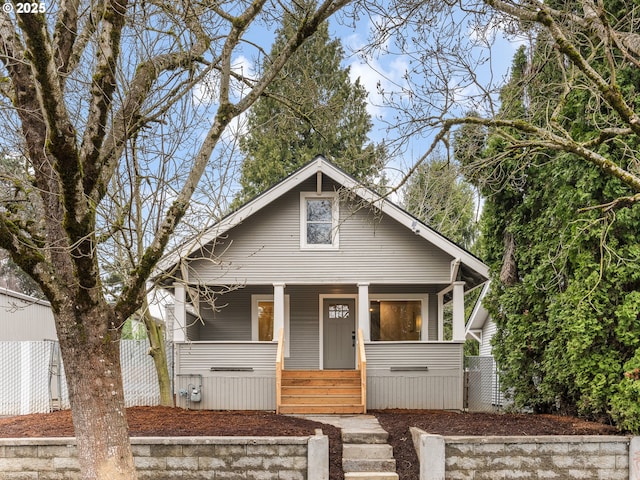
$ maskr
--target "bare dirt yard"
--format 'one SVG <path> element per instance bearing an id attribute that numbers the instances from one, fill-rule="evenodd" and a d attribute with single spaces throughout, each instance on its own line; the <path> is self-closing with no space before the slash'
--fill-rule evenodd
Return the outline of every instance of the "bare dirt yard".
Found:
<path id="1" fill-rule="evenodd" d="M 392 446 L 397 463 L 397 471 L 401 480 L 416 480 L 419 476 L 419 465 L 408 428 L 414 426 L 435 434 L 450 435 L 615 435 L 620 433 L 612 426 L 568 417 L 549 415 L 466 413 L 414 410 L 385 410 L 369 412 L 377 417 L 383 428 L 389 432 L 389 442 Z M 131 436 L 285 436 L 311 435 L 320 427 L 330 440 L 330 479 L 340 480 L 344 478 L 341 465 L 342 446 L 339 429 L 327 424 L 321 424 L 298 417 L 276 415 L 268 412 L 222 412 L 187 410 L 163 407 L 134 407 L 127 410 Z M 73 436 L 73 429 L 69 410 L 46 414 L 36 414 L 14 417 L 0 418 L 0 437 L 4 438 Z"/>

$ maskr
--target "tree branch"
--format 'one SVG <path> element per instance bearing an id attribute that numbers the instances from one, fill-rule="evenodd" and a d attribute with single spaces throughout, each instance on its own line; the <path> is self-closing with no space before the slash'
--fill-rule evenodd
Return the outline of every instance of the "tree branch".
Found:
<path id="1" fill-rule="evenodd" d="M 56 21 L 53 40 L 54 50 L 56 53 L 56 62 L 60 71 L 64 74 L 69 73 L 70 60 L 77 35 L 79 0 L 61 0 Z M 60 79 L 64 82 L 65 75 L 61 75 Z M 64 89 L 64 85 L 60 86 Z"/>
<path id="2" fill-rule="evenodd" d="M 278 74 L 287 61 L 304 41 L 317 30 L 318 26 L 330 16 L 349 2 L 349 0 L 340 0 L 336 2 L 326 0 L 314 13 L 301 24 L 298 31 L 271 65 L 269 69 L 247 94 L 234 105 L 229 101 L 230 81 L 232 77 L 231 57 L 235 47 L 240 41 L 241 35 L 259 13 L 266 0 L 256 0 L 234 21 L 221 55 L 220 66 L 221 74 L 219 100 L 219 107 L 213 123 L 193 161 L 193 165 L 183 187 L 168 210 L 151 243 L 142 256 L 138 266 L 132 273 L 115 310 L 130 314 L 127 309 L 128 305 L 134 304 L 133 299 L 139 297 L 144 291 L 144 283 L 161 257 L 170 236 L 185 213 L 190 199 L 200 179 L 212 153 L 226 127 L 235 117 L 248 109 L 260 96 Z"/>
<path id="3" fill-rule="evenodd" d="M 81 167 L 84 173 L 83 191 L 88 194 L 93 191 L 96 182 L 99 178 L 101 169 L 98 162 L 106 132 L 107 119 L 111 110 L 113 96 L 116 86 L 116 76 L 117 60 L 120 49 L 121 33 L 125 23 L 125 15 L 127 7 L 127 0 L 107 0 L 101 22 L 101 29 L 98 37 L 97 54 L 97 65 L 92 79 L 91 98 L 86 126 L 80 150 L 80 157 Z"/>
<path id="4" fill-rule="evenodd" d="M 96 180 L 91 191 L 87 191 L 88 195 L 97 202 L 104 196 L 108 184 L 114 173 L 126 145 L 127 140 L 135 135 L 150 118 L 141 119 L 141 108 L 161 74 L 180 67 L 190 69 L 194 63 L 200 60 L 211 44 L 211 40 L 198 22 L 198 16 L 194 11 L 192 15 L 185 15 L 185 21 L 197 39 L 189 50 L 158 55 L 145 61 L 137 66 L 134 76 L 129 85 L 120 109 L 113 114 L 113 120 L 102 146 L 99 158 L 96 164 L 97 171 Z M 179 97 L 175 97 L 172 101 L 167 101 L 160 111 L 168 109 Z M 197 79 L 193 79 L 188 85 L 193 85 Z"/>
<path id="5" fill-rule="evenodd" d="M 640 192 L 640 177 L 620 167 L 616 163 L 568 137 L 561 137 L 546 129 L 534 125 L 522 120 L 485 119 L 476 117 L 461 118 L 444 120 L 441 132 L 449 131 L 454 125 L 469 124 L 480 125 L 493 128 L 510 128 L 528 135 L 528 145 L 549 148 L 574 154 L 581 158 L 598 167 L 605 172 L 617 178 L 636 192 Z M 437 138 L 441 137 L 440 133 Z"/>

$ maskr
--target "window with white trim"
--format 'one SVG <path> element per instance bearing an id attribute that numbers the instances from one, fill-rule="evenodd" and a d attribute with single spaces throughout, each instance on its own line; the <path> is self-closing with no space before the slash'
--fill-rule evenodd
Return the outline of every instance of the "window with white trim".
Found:
<path id="1" fill-rule="evenodd" d="M 426 339 L 426 326 L 427 300 L 422 296 L 403 296 L 389 295 L 370 299 L 370 333 L 372 341 L 418 341 Z"/>
<path id="2" fill-rule="evenodd" d="M 338 199 L 336 193 L 321 193 L 301 192 L 301 203 L 300 242 L 301 248 L 318 249 L 331 249 L 338 248 L 338 220 L 339 216 L 338 207 Z"/>
<path id="3" fill-rule="evenodd" d="M 270 341 L 277 340 L 276 334 L 273 330 L 274 322 L 274 302 L 273 295 L 252 295 L 252 341 Z M 289 295 L 285 295 L 285 317 L 284 321 L 285 339 L 285 357 L 289 357 Z"/>

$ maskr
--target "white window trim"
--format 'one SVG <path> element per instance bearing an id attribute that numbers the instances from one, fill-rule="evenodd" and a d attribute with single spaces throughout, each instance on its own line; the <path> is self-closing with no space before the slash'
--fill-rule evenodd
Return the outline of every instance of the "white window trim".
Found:
<path id="1" fill-rule="evenodd" d="M 274 302 L 274 295 L 270 295 L 251 295 L 251 335 L 252 341 L 259 341 L 259 328 L 258 317 L 259 313 L 258 306 L 259 302 L 266 301 Z M 290 296 L 285 294 L 285 317 L 284 321 L 285 339 L 285 358 L 290 358 L 290 337 L 289 333 L 290 329 Z M 274 341 L 277 341 L 276 334 L 274 331 Z"/>
<path id="2" fill-rule="evenodd" d="M 421 307 L 422 323 L 420 333 L 420 342 L 424 342 L 428 341 L 428 326 L 429 322 L 428 311 L 428 302 L 429 294 L 378 294 L 369 292 L 369 304 L 374 301 L 421 301 Z M 381 343 L 381 340 L 371 340 L 372 342 Z"/>
<path id="3" fill-rule="evenodd" d="M 337 192 L 300 192 L 300 248 L 304 250 L 335 250 L 339 248 L 339 201 Z M 332 203 L 332 244 L 307 244 L 307 199 L 324 199 L 322 198 L 331 199 Z"/>

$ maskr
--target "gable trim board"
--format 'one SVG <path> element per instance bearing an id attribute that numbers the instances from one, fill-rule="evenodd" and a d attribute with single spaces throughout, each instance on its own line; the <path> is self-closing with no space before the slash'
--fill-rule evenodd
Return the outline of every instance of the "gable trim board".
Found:
<path id="1" fill-rule="evenodd" d="M 486 323 L 489 319 L 489 313 L 483 305 L 483 300 L 486 296 L 488 294 L 491 282 L 487 281 L 482 286 L 482 290 L 470 315 L 466 327 L 466 338 L 471 339 L 475 339 L 482 343 L 482 338 L 481 333 Z"/>

